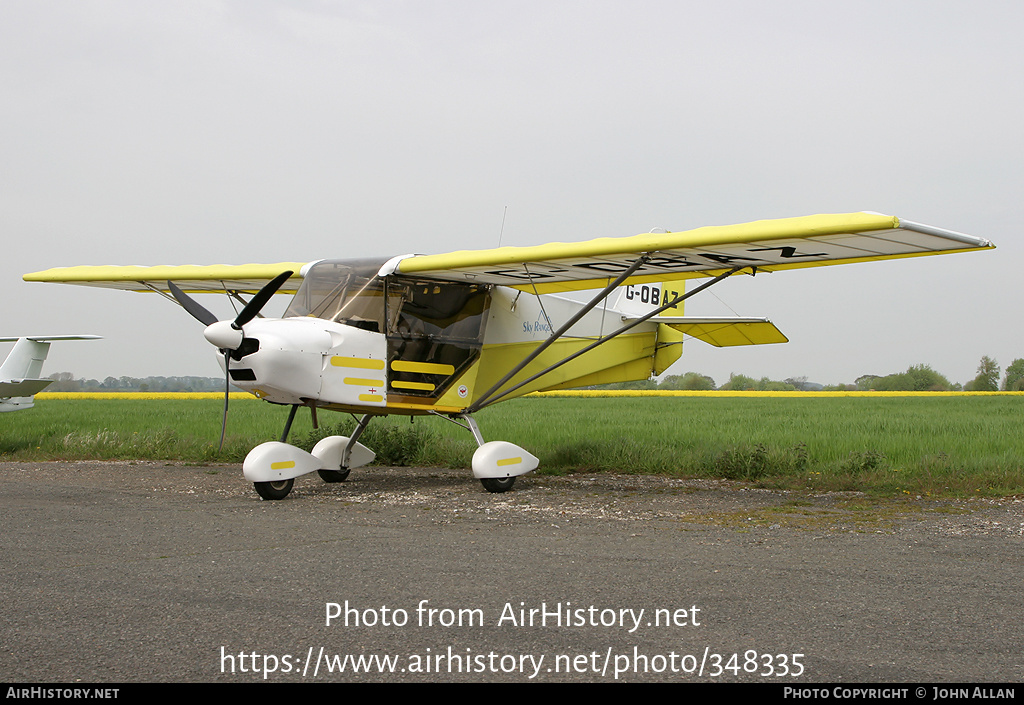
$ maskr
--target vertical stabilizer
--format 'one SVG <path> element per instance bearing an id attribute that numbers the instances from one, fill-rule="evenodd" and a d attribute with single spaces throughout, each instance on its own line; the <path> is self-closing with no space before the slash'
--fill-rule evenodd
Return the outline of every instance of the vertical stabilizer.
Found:
<path id="1" fill-rule="evenodd" d="M 640 317 L 668 303 L 684 293 L 685 289 L 685 281 L 681 280 L 672 282 L 640 284 L 631 284 L 620 287 L 618 297 L 613 307 L 617 311 L 633 316 Z M 676 306 L 668 309 L 659 315 L 668 316 L 682 316 L 684 304 L 680 301 Z"/>
<path id="2" fill-rule="evenodd" d="M 0 412 L 27 409 L 34 405 L 34 395 L 50 384 L 52 380 L 42 378 L 42 368 L 50 347 L 50 341 L 57 340 L 88 339 L 98 339 L 100 336 L 84 335 L 59 335 L 55 336 L 31 336 L 16 338 L 0 338 L 0 342 L 18 341 L 0 367 Z"/>
<path id="3" fill-rule="evenodd" d="M 682 295 L 685 291 L 685 280 L 680 281 L 633 284 L 620 287 L 618 298 L 614 306 L 615 310 L 625 314 L 625 317 L 640 318 L 665 305 Z M 681 357 L 684 335 L 662 323 L 658 328 L 657 341 L 653 364 L 653 375 L 660 375 Z M 672 317 L 683 317 L 684 302 L 680 302 L 662 312 L 659 316 Z M 658 321 L 658 316 L 651 320 Z"/>
<path id="4" fill-rule="evenodd" d="M 0 380 L 5 381 L 15 380 L 36 379 L 41 377 L 42 366 L 48 354 L 50 343 L 46 339 L 38 340 L 25 337 L 18 339 L 13 349 L 0 367 Z"/>

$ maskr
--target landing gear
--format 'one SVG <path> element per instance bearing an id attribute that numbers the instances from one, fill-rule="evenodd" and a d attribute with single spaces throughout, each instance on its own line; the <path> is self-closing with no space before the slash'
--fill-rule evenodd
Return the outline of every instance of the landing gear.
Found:
<path id="1" fill-rule="evenodd" d="M 291 492 L 293 485 L 293 479 L 279 481 L 257 482 L 254 483 L 254 488 L 259 495 L 265 500 L 280 500 L 285 498 Z"/>
<path id="2" fill-rule="evenodd" d="M 488 492 L 495 493 L 503 493 L 512 489 L 516 478 L 514 477 L 502 478 L 482 478 L 481 482 L 483 486 Z"/>
<path id="3" fill-rule="evenodd" d="M 348 477 L 351 470 L 348 468 L 341 470 L 327 470 L 321 469 L 317 471 L 322 480 L 327 483 L 335 483 L 344 482 Z"/>
<path id="4" fill-rule="evenodd" d="M 284 480 L 260 482 L 254 482 L 254 488 L 263 500 L 279 500 L 283 499 L 291 492 L 294 482 L 293 478 Z M 283 434 L 282 433 L 281 443 L 285 442 L 298 409 L 298 405 L 292 405 L 288 417 Z"/>
<path id="5" fill-rule="evenodd" d="M 485 442 L 475 421 L 469 414 L 460 414 L 445 416 L 436 412 L 432 412 L 470 431 L 479 445 L 472 458 L 473 473 L 487 491 L 493 493 L 502 493 L 510 491 L 513 487 L 516 477 L 536 469 L 540 460 L 521 447 L 502 441 Z"/>
<path id="6" fill-rule="evenodd" d="M 355 440 L 365 428 L 371 417 L 365 414 L 360 420 L 352 438 L 341 436 L 328 436 L 317 442 L 310 452 L 288 444 L 286 439 L 298 405 L 293 405 L 281 441 L 268 441 L 254 448 L 247 454 L 242 467 L 244 478 L 253 483 L 255 491 L 265 500 L 281 500 L 291 492 L 294 478 L 317 471 L 323 481 L 329 483 L 344 482 L 348 477 L 351 469 L 361 467 L 373 461 L 376 456 L 373 452 Z"/>
<path id="7" fill-rule="evenodd" d="M 348 478 L 352 467 L 360 467 L 369 463 L 375 458 L 374 453 L 357 442 L 373 416 L 366 414 L 360 418 L 351 437 L 329 437 L 318 442 L 312 451 L 313 455 L 319 458 L 329 467 L 335 467 L 339 469 L 319 469 L 318 474 L 325 483 L 336 483 L 343 482 Z"/>

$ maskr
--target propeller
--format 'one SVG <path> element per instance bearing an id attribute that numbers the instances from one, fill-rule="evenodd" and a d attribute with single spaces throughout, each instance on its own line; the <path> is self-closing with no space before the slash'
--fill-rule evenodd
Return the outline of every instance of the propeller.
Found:
<path id="1" fill-rule="evenodd" d="M 167 283 L 170 292 L 182 307 L 195 318 L 206 326 L 212 325 L 218 321 L 215 315 L 196 301 L 187 295 L 178 287 L 173 282 L 169 281 Z"/>
<path id="2" fill-rule="evenodd" d="M 226 431 L 230 383 L 229 363 L 232 352 L 238 349 L 244 339 L 243 326 L 251 321 L 285 282 L 293 275 L 293 271 L 289 270 L 281 273 L 261 288 L 237 315 L 234 321 L 221 321 L 211 312 L 185 293 L 171 281 L 167 281 L 168 289 L 172 295 L 187 312 L 206 326 L 203 337 L 223 351 L 225 372 L 225 390 L 221 437 L 218 452 L 222 449 Z"/>
<path id="3" fill-rule="evenodd" d="M 222 418 L 222 427 L 218 449 L 218 453 L 221 452 L 225 438 L 229 399 L 230 380 L 229 363 L 231 350 L 225 349 L 224 354 L 225 380 L 225 391 Z"/>
<path id="4" fill-rule="evenodd" d="M 293 275 L 293 271 L 288 270 L 283 272 L 266 284 L 260 290 L 246 305 L 238 315 L 232 325 L 233 328 L 239 329 L 254 318 L 263 307 L 284 283 Z"/>
<path id="5" fill-rule="evenodd" d="M 167 281 L 169 291 L 182 307 L 196 319 L 208 327 L 217 324 L 225 324 L 233 330 L 240 331 L 245 324 L 251 321 L 284 283 L 293 275 L 293 271 L 289 270 L 281 273 L 261 288 L 243 308 L 232 322 L 219 321 L 215 315 L 185 293 L 171 281 Z"/>

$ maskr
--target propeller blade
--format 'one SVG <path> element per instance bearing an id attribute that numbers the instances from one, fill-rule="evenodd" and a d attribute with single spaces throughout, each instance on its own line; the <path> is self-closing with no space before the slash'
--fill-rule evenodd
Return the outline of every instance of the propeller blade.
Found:
<path id="1" fill-rule="evenodd" d="M 222 430 L 218 450 L 218 454 L 222 450 L 226 432 L 226 426 L 228 411 L 230 381 L 229 364 L 231 350 L 225 350 L 225 389 L 224 404 L 222 422 Z"/>
<path id="2" fill-rule="evenodd" d="M 186 294 L 172 282 L 167 282 L 169 291 L 184 309 L 200 322 L 207 326 L 217 322 L 218 319 L 213 314 L 200 304 Z"/>
<path id="3" fill-rule="evenodd" d="M 266 284 L 246 305 L 238 315 L 232 325 L 233 328 L 239 329 L 254 318 L 273 295 L 294 273 L 289 270 L 282 273 Z"/>

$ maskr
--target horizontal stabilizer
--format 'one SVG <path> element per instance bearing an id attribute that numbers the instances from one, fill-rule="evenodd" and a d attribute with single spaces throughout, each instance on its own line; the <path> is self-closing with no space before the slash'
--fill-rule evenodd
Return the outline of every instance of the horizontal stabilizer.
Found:
<path id="1" fill-rule="evenodd" d="M 15 380 L 0 382 L 0 398 L 21 397 L 28 397 L 34 395 L 52 383 L 55 380 L 47 379 L 29 379 L 25 380 Z"/>
<path id="2" fill-rule="evenodd" d="M 784 343 L 788 342 L 788 338 L 768 319 L 760 318 L 718 317 L 658 317 L 651 320 L 666 324 L 676 330 L 717 347 L 725 347 Z"/>
<path id="3" fill-rule="evenodd" d="M 93 335 L 77 335 L 67 334 L 65 335 L 52 335 L 30 336 L 0 337 L 0 342 L 14 342 L 23 338 L 33 341 L 40 342 L 62 340 L 90 340 L 101 339 L 101 336 Z"/>

